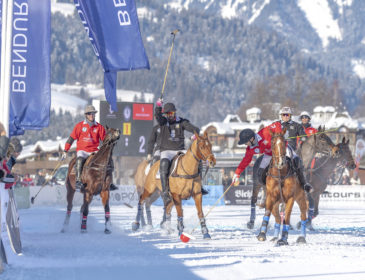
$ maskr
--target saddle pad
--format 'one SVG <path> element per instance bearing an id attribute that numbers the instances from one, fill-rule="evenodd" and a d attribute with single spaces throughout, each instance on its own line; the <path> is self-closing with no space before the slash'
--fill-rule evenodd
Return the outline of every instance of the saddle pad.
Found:
<path id="1" fill-rule="evenodd" d="M 146 166 L 145 171 L 146 172 L 144 172 L 146 176 L 147 176 L 151 167 L 151 163 L 150 163 Z"/>

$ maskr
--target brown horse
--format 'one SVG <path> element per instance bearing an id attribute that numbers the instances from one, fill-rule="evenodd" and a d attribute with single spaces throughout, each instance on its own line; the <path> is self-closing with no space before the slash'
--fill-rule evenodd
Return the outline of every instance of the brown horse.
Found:
<path id="1" fill-rule="evenodd" d="M 138 197 L 140 197 L 144 190 L 144 186 L 147 178 L 146 171 L 150 168 L 149 165 L 151 164 L 148 160 L 143 160 L 137 167 L 136 174 L 135 172 L 134 178 L 137 194 L 138 192 Z M 146 199 L 145 203 L 145 207 L 147 219 L 147 225 L 152 228 L 152 220 L 151 207 L 152 203 L 158 199 L 160 195 L 160 193 L 159 189 L 156 189 L 154 193 L 149 197 Z M 141 225 L 142 227 L 146 226 L 146 222 L 142 210 L 141 219 Z"/>
<path id="2" fill-rule="evenodd" d="M 281 218 L 279 214 L 279 204 L 284 203 L 285 205 L 285 216 L 283 220 L 283 225 L 281 239 L 277 241 L 277 245 L 287 245 L 288 233 L 290 226 L 290 217 L 294 201 L 298 202 L 301 214 L 301 221 L 302 228 L 301 235 L 297 240 L 298 243 L 305 243 L 306 225 L 306 216 L 307 206 L 305 193 L 301 186 L 291 163 L 286 156 L 286 142 L 284 136 L 286 129 L 279 133 L 270 133 L 272 136 L 271 142 L 272 152 L 272 156 L 266 181 L 267 196 L 266 199 L 266 209 L 259 235 L 257 237 L 259 241 L 265 241 L 267 229 L 271 213 L 273 212 L 276 221 L 275 225 L 274 240 L 278 238 L 280 230 Z"/>
<path id="3" fill-rule="evenodd" d="M 327 186 L 327 180 L 333 172 L 336 166 L 340 166 L 342 169 L 347 168 L 353 169 L 357 167 L 355 163 L 349 147 L 349 140 L 346 141 L 345 137 L 343 137 L 342 142 L 337 144 L 336 146 L 338 150 L 338 156 L 334 157 L 330 157 L 328 156 L 317 159 L 313 168 L 308 175 L 310 182 L 313 187 L 313 192 L 308 196 L 309 200 L 313 198 L 313 202 L 310 201 L 308 216 L 308 221 L 307 225 L 310 230 L 314 230 L 312 226 L 312 219 L 316 217 L 319 212 L 318 208 L 319 204 L 320 196 L 325 190 Z"/>
<path id="4" fill-rule="evenodd" d="M 112 174 L 113 170 L 112 163 L 112 153 L 115 145 L 120 137 L 120 129 L 107 128 L 106 135 L 101 147 L 99 151 L 89 156 L 84 165 L 81 177 L 82 181 L 85 185 L 85 189 L 82 207 L 80 212 L 82 212 L 81 232 L 86 232 L 87 226 L 87 217 L 90 204 L 94 195 L 100 194 L 105 211 L 105 233 L 107 234 L 111 233 L 110 226 L 109 190 L 110 185 L 112 182 Z M 67 196 L 67 202 L 68 202 L 66 215 L 63 228 L 61 232 L 65 231 L 69 223 L 70 218 L 73 205 L 72 204 L 73 198 L 76 190 L 75 185 L 75 172 L 74 165 L 77 158 L 73 158 L 69 164 L 69 166 L 66 180 Z"/>
<path id="5" fill-rule="evenodd" d="M 184 227 L 183 221 L 182 200 L 192 197 L 194 198 L 203 235 L 204 238 L 208 239 L 210 238 L 202 209 L 202 195 L 201 191 L 202 185 L 202 180 L 199 174 L 198 168 L 200 160 L 207 160 L 210 166 L 215 166 L 216 160 L 212 152 L 212 146 L 208 138 L 207 132 L 206 131 L 202 137 L 195 133 L 196 138 L 191 145 L 185 155 L 181 155 L 173 160 L 169 179 L 170 191 L 174 200 L 167 205 L 164 205 L 164 213 L 162 225 L 164 225 L 169 231 L 171 220 L 171 210 L 174 203 L 177 212 L 178 220 L 177 227 L 180 235 L 182 234 Z M 133 230 L 137 230 L 139 227 L 139 222 L 141 217 L 143 204 L 148 197 L 149 197 L 158 189 L 162 192 L 161 181 L 155 177 L 159 169 L 159 160 L 151 168 L 147 176 L 143 194 L 140 197 L 138 205 L 138 211 L 136 219 L 132 226 Z M 176 161 L 176 169 L 174 166 Z"/>
<path id="6" fill-rule="evenodd" d="M 318 134 L 314 134 L 310 136 L 303 142 L 301 144 L 297 151 L 298 156 L 302 159 L 304 167 L 307 168 L 310 164 L 316 153 L 319 153 L 330 156 L 335 157 L 338 149 L 332 141 L 329 136 L 325 134 L 325 127 L 320 126 L 318 130 Z M 259 192 L 262 187 L 266 196 L 266 188 L 262 178 L 259 178 L 258 174 L 258 170 L 262 160 L 263 156 L 262 154 L 255 162 L 253 169 L 253 187 L 251 199 L 251 210 L 250 219 L 246 226 L 251 230 L 254 226 L 256 215 L 256 205 Z"/>

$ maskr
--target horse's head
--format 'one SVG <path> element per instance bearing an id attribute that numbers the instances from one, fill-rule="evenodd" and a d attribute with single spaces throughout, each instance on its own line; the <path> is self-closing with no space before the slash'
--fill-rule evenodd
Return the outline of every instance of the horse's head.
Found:
<path id="1" fill-rule="evenodd" d="M 212 146 L 209 140 L 207 132 L 205 131 L 203 136 L 199 136 L 196 132 L 194 132 L 196 139 L 197 153 L 198 157 L 202 160 L 206 160 L 209 162 L 209 166 L 212 167 L 214 167 L 216 163 L 216 160 L 214 155 L 212 152 Z"/>
<path id="2" fill-rule="evenodd" d="M 119 129 L 110 128 L 106 126 L 106 135 L 104 140 L 103 143 L 108 144 L 112 144 L 116 142 L 120 138 L 121 132 Z"/>
<path id="3" fill-rule="evenodd" d="M 354 169 L 356 168 L 356 165 L 350 150 L 349 145 L 349 140 L 346 141 L 345 137 L 343 137 L 342 142 L 336 145 L 338 147 L 339 155 L 339 159 L 345 162 L 347 168 Z"/>
<path id="4" fill-rule="evenodd" d="M 310 136 L 307 141 L 313 141 L 315 146 L 316 152 L 321 152 L 330 154 L 333 158 L 339 156 L 339 149 L 333 142 L 330 137 L 326 134 L 325 133 L 325 126 L 321 127 L 321 125 L 318 129 L 318 133 Z"/>
<path id="5" fill-rule="evenodd" d="M 274 133 L 270 131 L 271 139 L 272 159 L 273 163 L 276 168 L 281 169 L 286 165 L 286 141 L 284 136 L 286 131 L 286 127 L 279 133 Z"/>

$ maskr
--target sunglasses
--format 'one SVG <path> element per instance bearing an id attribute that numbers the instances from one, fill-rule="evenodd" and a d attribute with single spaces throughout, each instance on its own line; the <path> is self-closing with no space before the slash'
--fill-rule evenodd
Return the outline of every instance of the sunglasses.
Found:
<path id="1" fill-rule="evenodd" d="M 301 119 L 308 119 L 310 118 L 306 116 L 302 116 Z"/>
<path id="2" fill-rule="evenodd" d="M 165 115 L 169 117 L 172 116 L 176 115 L 175 114 L 175 112 L 166 112 Z"/>
<path id="3" fill-rule="evenodd" d="M 289 114 L 282 114 L 282 116 L 283 116 L 287 117 L 291 115 Z"/>
<path id="4" fill-rule="evenodd" d="M 95 113 L 91 112 L 87 113 L 85 114 L 87 115 L 95 115 Z"/>

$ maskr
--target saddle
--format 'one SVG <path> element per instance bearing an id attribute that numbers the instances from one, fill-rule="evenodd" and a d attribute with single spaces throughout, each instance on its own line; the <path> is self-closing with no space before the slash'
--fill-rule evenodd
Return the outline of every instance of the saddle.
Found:
<path id="1" fill-rule="evenodd" d="M 271 160 L 269 165 L 265 168 L 264 172 L 263 172 L 260 177 L 260 174 L 258 174 L 258 179 L 260 184 L 265 185 L 266 185 L 266 178 L 268 174 L 269 169 L 272 164 L 272 160 Z M 295 172 L 294 164 L 291 158 L 287 157 L 286 158 L 289 166 L 289 170 L 287 175 L 285 176 L 288 177 L 292 175 L 296 173 Z"/>

